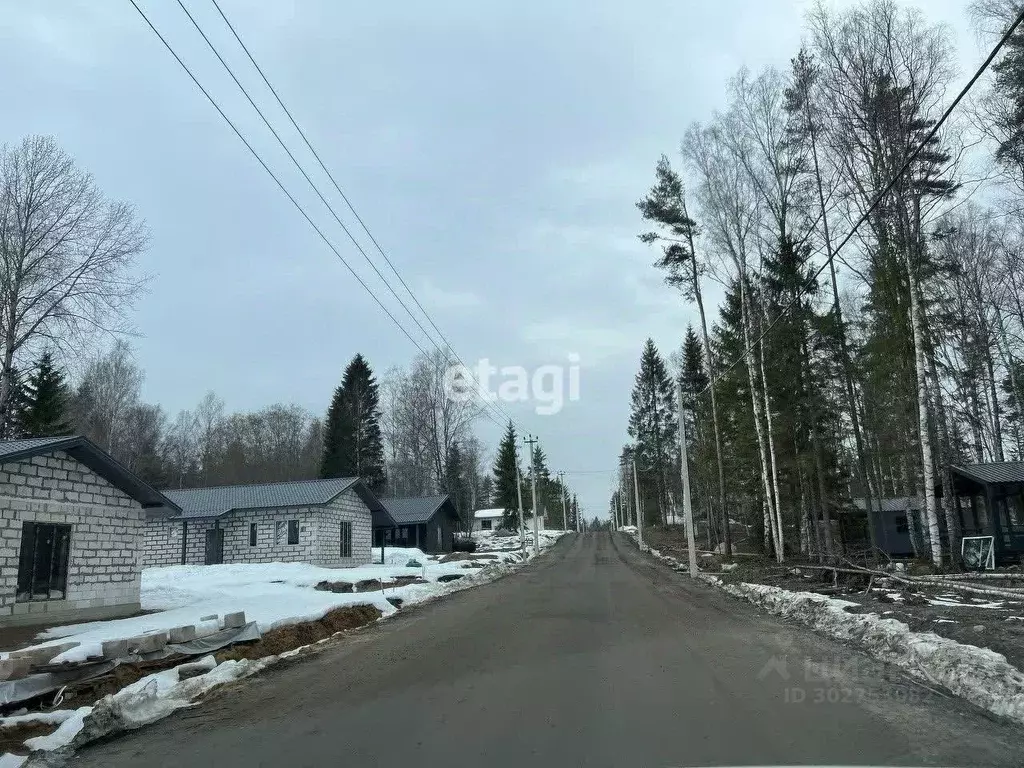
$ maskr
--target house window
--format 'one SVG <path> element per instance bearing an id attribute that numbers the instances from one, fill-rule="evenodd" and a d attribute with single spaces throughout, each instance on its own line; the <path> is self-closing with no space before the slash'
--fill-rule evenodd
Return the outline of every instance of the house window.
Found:
<path id="1" fill-rule="evenodd" d="M 440 525 L 436 526 L 436 546 L 441 549 L 442 543 L 442 529 Z"/>
<path id="2" fill-rule="evenodd" d="M 352 557 L 352 523 L 344 521 L 340 523 L 340 555 L 343 559 Z"/>
<path id="3" fill-rule="evenodd" d="M 901 534 L 907 534 L 909 531 L 907 516 L 905 515 L 897 515 L 894 520 L 896 533 Z"/>
<path id="4" fill-rule="evenodd" d="M 407 527 L 401 527 L 399 530 L 399 536 L 400 540 L 404 541 L 408 541 L 409 536 L 409 532 Z"/>
<path id="5" fill-rule="evenodd" d="M 480 520 L 480 526 L 481 530 L 492 530 L 492 521 L 488 519 Z"/>
<path id="6" fill-rule="evenodd" d="M 17 601 L 65 599 L 66 595 L 71 525 L 63 525 L 23 522 L 16 597 Z"/>
<path id="7" fill-rule="evenodd" d="M 257 523 L 253 522 L 254 523 L 250 523 L 249 530 L 249 546 L 254 548 L 257 544 Z"/>
<path id="8" fill-rule="evenodd" d="M 290 545 L 295 545 L 299 544 L 299 520 L 289 520 L 287 530 L 287 543 Z"/>

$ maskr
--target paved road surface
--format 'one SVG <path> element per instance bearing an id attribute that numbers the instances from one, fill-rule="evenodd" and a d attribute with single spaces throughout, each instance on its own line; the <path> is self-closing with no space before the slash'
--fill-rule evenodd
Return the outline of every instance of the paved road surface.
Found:
<path id="1" fill-rule="evenodd" d="M 420 608 L 354 636 L 314 658 L 278 668 L 196 708 L 129 735 L 84 750 L 73 763 L 79 766 L 359 766 L 483 766 L 490 768 L 549 766 L 679 766 L 811 764 L 1024 765 L 1024 731 L 988 718 L 968 705 L 930 692 L 841 645 L 759 614 L 753 607 L 689 580 L 644 556 L 623 536 L 594 533 L 567 537 L 534 564 L 504 579 Z M 807 674 L 804 658 L 825 666 Z"/>

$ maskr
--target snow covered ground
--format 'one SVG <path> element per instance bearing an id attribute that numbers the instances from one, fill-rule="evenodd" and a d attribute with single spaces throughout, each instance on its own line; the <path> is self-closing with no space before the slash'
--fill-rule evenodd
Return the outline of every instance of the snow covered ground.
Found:
<path id="1" fill-rule="evenodd" d="M 76 661 L 100 653 L 102 642 L 194 624 L 200 634 L 217 630 L 217 621 L 202 621 L 202 617 L 244 611 L 248 621 L 256 621 L 263 632 L 278 625 L 318 619 L 335 607 L 360 604 L 374 605 L 386 616 L 397 610 L 387 598 L 400 598 L 404 604 L 413 604 L 461 588 L 460 581 L 480 582 L 479 574 L 490 566 L 519 562 L 518 552 L 501 550 L 493 552 L 477 551 L 472 559 L 441 563 L 416 548 L 387 548 L 381 565 L 379 547 L 372 552 L 377 563 L 354 568 L 330 569 L 303 563 L 233 564 L 210 566 L 173 566 L 147 569 L 142 573 L 142 609 L 156 612 L 132 618 L 91 622 L 51 628 L 38 635 L 39 646 L 74 641 L 81 644 L 57 656 L 53 661 Z M 383 589 L 362 592 L 338 593 L 313 589 L 320 581 L 353 583 L 375 579 L 382 581 Z M 415 577 L 428 583 L 399 586 L 387 586 L 398 577 Z M 558 537 L 541 536 L 542 548 L 547 546 Z M 439 577 L 461 575 L 458 581 L 439 582 Z"/>

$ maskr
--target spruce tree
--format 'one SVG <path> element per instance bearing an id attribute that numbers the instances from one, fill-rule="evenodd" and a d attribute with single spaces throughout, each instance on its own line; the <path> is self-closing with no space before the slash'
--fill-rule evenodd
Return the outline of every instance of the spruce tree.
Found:
<path id="1" fill-rule="evenodd" d="M 500 443 L 494 467 L 493 500 L 496 506 L 503 509 L 502 527 L 508 530 L 516 530 L 519 524 L 517 483 L 518 467 L 518 454 L 517 435 L 514 425 L 510 420 Z"/>
<path id="2" fill-rule="evenodd" d="M 369 365 L 361 354 L 357 354 L 345 369 L 341 385 L 335 391 L 327 415 L 324 430 L 324 447 L 320 474 L 323 478 L 358 476 L 376 493 L 382 492 L 386 485 L 384 454 L 379 423 L 380 415 L 378 386 Z"/>
<path id="3" fill-rule="evenodd" d="M 37 363 L 24 388 L 20 422 L 22 436 L 28 437 L 43 437 L 69 435 L 73 430 L 68 420 L 69 401 L 70 397 L 63 373 L 55 366 L 50 352 L 44 352 Z"/>
<path id="4" fill-rule="evenodd" d="M 636 376 L 632 394 L 628 433 L 635 442 L 634 448 L 640 479 L 641 497 L 644 501 L 646 519 L 653 519 L 654 513 L 660 509 L 663 517 L 667 509 L 668 474 L 672 465 L 673 449 L 677 432 L 677 427 L 673 387 L 664 362 L 651 338 L 646 340 L 641 358 L 640 369 Z"/>

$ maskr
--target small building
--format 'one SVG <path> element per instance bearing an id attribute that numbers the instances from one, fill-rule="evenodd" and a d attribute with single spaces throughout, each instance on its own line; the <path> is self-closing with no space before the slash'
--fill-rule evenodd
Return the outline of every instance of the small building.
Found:
<path id="1" fill-rule="evenodd" d="M 892 556 L 905 557 L 913 555 L 913 547 L 910 534 L 909 515 L 916 514 L 920 507 L 920 499 L 916 497 L 896 497 L 892 498 L 872 499 L 873 512 L 872 517 L 875 534 L 874 546 Z M 852 503 L 856 509 L 866 513 L 867 501 L 863 498 L 854 498 Z"/>
<path id="2" fill-rule="evenodd" d="M 181 521 L 153 522 L 146 527 L 143 549 L 143 567 L 183 564 L 206 565 L 225 563 L 304 562 L 326 567 L 344 567 L 368 564 L 371 559 L 371 529 L 377 525 L 390 525 L 392 521 L 377 498 L 358 477 L 311 480 L 174 490 L 164 492 L 181 510 Z"/>
<path id="3" fill-rule="evenodd" d="M 1024 461 L 1003 461 L 949 466 L 956 507 L 964 536 L 992 536 L 996 562 L 1017 562 L 1024 553 Z M 942 488 L 940 483 L 936 488 L 936 492 L 941 498 Z"/>
<path id="4" fill-rule="evenodd" d="M 451 552 L 455 531 L 459 528 L 460 519 L 453 503 L 448 495 L 380 499 L 390 520 L 374 525 L 374 546 L 415 547 L 427 553 Z"/>
<path id="5" fill-rule="evenodd" d="M 139 478 L 88 439 L 77 436 L 0 441 L 0 544 L 4 566 L 0 570 L 0 626 L 96 620 L 132 615 L 140 611 L 140 546 L 147 520 L 179 516 L 180 507 Z"/>
<path id="6" fill-rule="evenodd" d="M 474 532 L 495 530 L 501 527 L 502 521 L 505 515 L 505 510 L 502 508 L 491 508 L 478 510 L 474 512 L 472 527 Z"/>

